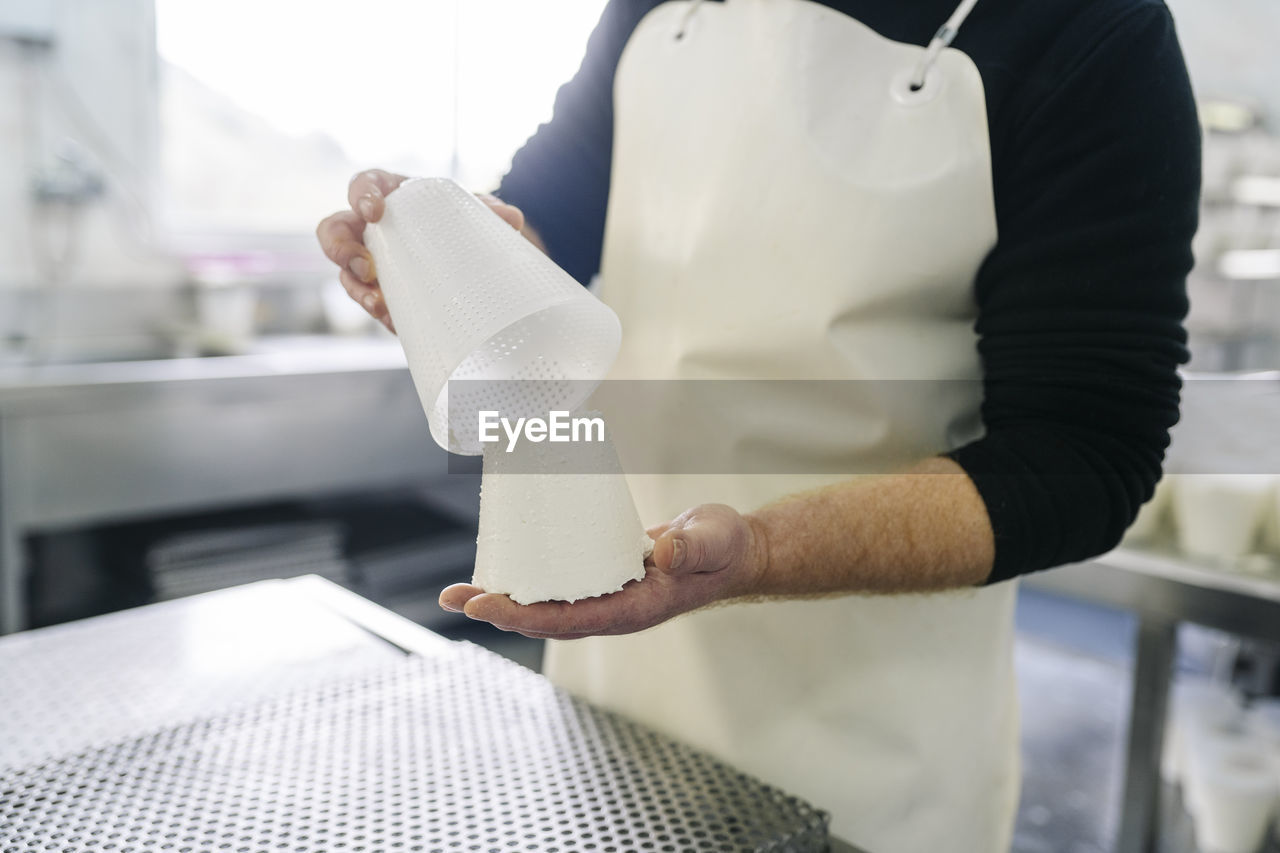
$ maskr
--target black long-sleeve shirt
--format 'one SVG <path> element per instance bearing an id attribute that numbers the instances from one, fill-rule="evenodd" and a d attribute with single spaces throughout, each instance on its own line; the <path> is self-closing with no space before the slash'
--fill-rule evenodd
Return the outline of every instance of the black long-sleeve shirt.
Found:
<path id="1" fill-rule="evenodd" d="M 1197 224 L 1200 164 L 1199 129 L 1189 83 L 1169 12 L 1159 0 L 981 0 L 952 45 L 970 56 L 981 74 L 987 103 L 998 239 L 976 276 L 977 331 L 983 374 L 985 436 L 948 454 L 971 476 L 986 504 L 997 542 L 991 582 L 1096 555 L 1114 546 L 1158 481 L 1170 427 L 1177 421 L 1180 385 L 1175 367 L 1185 361 L 1185 278 L 1192 265 L 1190 242 Z M 584 283 L 598 271 L 601 259 L 613 137 L 613 76 L 624 45 L 656 0 L 611 0 L 589 42 L 581 70 L 559 91 L 552 117 L 517 154 L 497 194 L 523 209 L 557 262 Z M 897 41 L 924 45 L 954 8 L 954 0 L 842 0 L 824 3 Z"/>

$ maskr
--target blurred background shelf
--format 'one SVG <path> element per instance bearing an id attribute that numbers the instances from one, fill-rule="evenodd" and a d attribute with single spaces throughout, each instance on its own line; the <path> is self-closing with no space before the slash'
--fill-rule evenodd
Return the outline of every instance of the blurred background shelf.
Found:
<path id="1" fill-rule="evenodd" d="M 1184 826 L 1186 817 L 1167 813 L 1172 808 L 1163 797 L 1161 763 L 1173 670 L 1177 652 L 1179 624 L 1189 622 L 1246 637 L 1280 643 L 1280 583 L 1273 578 L 1250 575 L 1238 569 L 1222 569 L 1174 553 L 1124 547 L 1085 563 L 1059 568 L 1025 578 L 1021 583 L 1028 589 L 1130 611 L 1136 622 L 1129 716 L 1126 739 L 1120 821 L 1115 848 L 1118 853 L 1144 853 L 1156 849 L 1164 825 Z"/>
<path id="2" fill-rule="evenodd" d="M 29 625 L 31 536 L 178 515 L 251 508 L 283 501 L 314 500 L 336 495 L 409 489 L 431 494 L 445 513 L 463 514 L 478 491 L 478 468 L 462 459 L 452 460 L 432 441 L 398 344 L 378 341 L 334 346 L 312 340 L 271 347 L 243 356 L 18 368 L 0 371 L 0 634 Z"/>
<path id="3" fill-rule="evenodd" d="M 1068 595 L 1161 618 L 1192 622 L 1232 633 L 1280 642 L 1280 573 L 1263 575 L 1228 564 L 1214 565 L 1182 555 L 1170 548 L 1153 549 L 1124 546 L 1091 561 L 1030 576 L 1022 582 L 1030 588 Z"/>

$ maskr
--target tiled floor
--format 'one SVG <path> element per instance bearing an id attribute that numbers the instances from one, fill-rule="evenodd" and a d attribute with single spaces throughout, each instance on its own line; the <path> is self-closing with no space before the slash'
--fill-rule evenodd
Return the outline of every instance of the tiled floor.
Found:
<path id="1" fill-rule="evenodd" d="M 1099 853 L 1110 850 L 1118 819 L 1119 787 L 1128 704 L 1129 663 L 1088 654 L 1033 633 L 1021 632 L 1016 653 L 1022 709 L 1023 791 L 1015 833 L 1013 853 Z"/>

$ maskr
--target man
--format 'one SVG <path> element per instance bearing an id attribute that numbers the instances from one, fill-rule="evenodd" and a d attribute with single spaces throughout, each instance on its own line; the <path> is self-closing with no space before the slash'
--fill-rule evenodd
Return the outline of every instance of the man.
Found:
<path id="1" fill-rule="evenodd" d="M 631 478 L 637 504 L 657 541 L 647 578 L 605 598 L 523 607 L 465 584 L 444 590 L 441 605 L 526 635 L 575 640 L 550 644 L 545 670 L 560 685 L 706 749 L 832 812 L 834 831 L 875 852 L 1007 849 L 1018 786 L 1011 619 L 1016 575 L 1093 556 L 1112 547 L 1154 488 L 1178 405 L 1177 365 L 1185 360 L 1185 282 L 1198 203 L 1199 135 L 1189 86 L 1168 11 L 1156 0 L 984 0 L 980 3 L 776 0 L 612 0 L 591 39 L 581 71 L 558 94 L 553 118 L 519 152 L 490 206 L 584 283 L 600 273 L 599 294 L 622 318 L 625 343 L 611 378 L 856 381 L 853 404 L 815 416 L 801 450 L 830 474 L 786 474 L 800 439 L 780 433 L 772 413 L 789 405 L 785 381 L 764 383 L 726 419 L 736 425 L 713 477 L 663 473 Z M 360 233 L 402 178 L 374 171 L 352 181 L 350 210 L 322 222 L 318 235 L 352 296 L 387 319 Z M 886 402 L 885 384 L 925 379 L 945 392 Z M 863 479 L 846 476 L 849 459 L 898 465 L 905 473 Z M 654 430 L 654 445 L 679 452 L 676 428 Z"/>

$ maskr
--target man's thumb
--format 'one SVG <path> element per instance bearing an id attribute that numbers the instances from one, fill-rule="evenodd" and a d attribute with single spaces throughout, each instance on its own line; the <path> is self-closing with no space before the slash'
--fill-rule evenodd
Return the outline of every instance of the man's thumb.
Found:
<path id="1" fill-rule="evenodd" d="M 669 531 L 660 538 L 655 545 L 654 556 L 655 565 L 673 572 L 685 574 L 716 569 L 715 557 L 720 539 L 714 525 L 694 519 L 683 527 Z"/>

